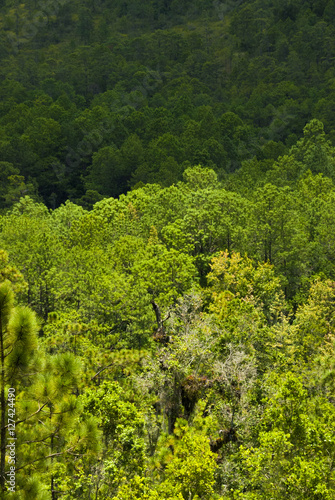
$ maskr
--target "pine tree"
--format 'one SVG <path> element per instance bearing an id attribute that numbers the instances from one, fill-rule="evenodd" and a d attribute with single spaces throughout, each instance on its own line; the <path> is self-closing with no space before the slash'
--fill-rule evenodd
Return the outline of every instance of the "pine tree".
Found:
<path id="1" fill-rule="evenodd" d="M 35 315 L 28 307 L 14 307 L 14 295 L 10 282 L 7 280 L 0 285 L 0 346 L 1 368 L 0 391 L 1 413 L 1 447 L 0 470 L 1 470 L 0 483 L 1 491 L 5 491 L 6 487 L 5 465 L 6 457 L 6 432 L 7 428 L 6 423 L 6 398 L 5 393 L 6 385 L 13 387 L 15 380 L 22 377 L 29 366 L 32 354 L 37 345 L 37 339 L 38 323 Z"/>
<path id="2" fill-rule="evenodd" d="M 73 475 L 72 465 L 84 459 L 88 460 L 99 449 L 98 440 L 97 423 L 95 417 L 83 416 L 78 387 L 82 378 L 81 362 L 73 353 L 46 354 L 39 344 L 38 339 L 39 321 L 35 313 L 26 306 L 15 306 L 12 285 L 7 279 L 0 286 L 0 358 L 1 362 L 0 387 L 1 450 L 0 459 L 1 475 L 0 496 L 6 494 L 8 498 L 28 500 L 56 499 L 60 485 L 63 492 L 69 488 L 66 479 L 67 473 Z M 14 487 L 8 480 L 10 470 L 15 472 Z M 10 455 L 12 449 L 15 459 Z M 12 445 L 13 449 L 8 447 L 8 443 Z"/>

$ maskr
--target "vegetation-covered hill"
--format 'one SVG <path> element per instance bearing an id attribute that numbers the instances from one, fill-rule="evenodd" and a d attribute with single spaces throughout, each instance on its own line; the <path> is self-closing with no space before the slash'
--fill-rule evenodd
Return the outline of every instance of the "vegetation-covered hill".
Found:
<path id="1" fill-rule="evenodd" d="M 310 159 L 324 158 L 321 170 L 333 164 L 332 148 L 325 141 L 320 122 L 313 121 L 305 129 L 303 139 L 264 174 L 257 160 L 246 164 L 234 182 L 241 192 L 224 189 L 213 170 L 196 167 L 185 169 L 184 181 L 170 187 L 148 184 L 115 198 L 100 200 L 90 212 L 68 201 L 53 211 L 25 196 L 1 220 L 1 278 L 7 281 L 0 286 L 0 310 L 6 387 L 16 388 L 17 488 L 9 498 L 40 499 L 209 499 L 333 499 L 335 488 L 334 460 L 334 331 L 334 188 L 331 178 L 308 169 Z M 8 280 L 12 282 L 18 303 L 29 305 L 38 315 L 39 326 L 34 325 L 34 317 L 20 320 L 20 309 L 7 315 Z M 14 329 L 12 315 L 25 325 Z"/>
<path id="2" fill-rule="evenodd" d="M 0 11 L 1 38 L 0 43 L 1 141 L 0 146 L 1 174 L 4 179 L 1 207 L 8 207 L 23 194 L 38 196 L 53 209 L 68 198 L 88 208 L 103 196 L 117 196 L 140 182 L 156 182 L 167 186 L 182 179 L 182 173 L 188 166 L 200 163 L 215 170 L 221 180 L 229 173 L 240 168 L 242 162 L 255 156 L 259 159 L 275 159 L 286 152 L 299 138 L 306 123 L 313 118 L 321 120 L 330 139 L 334 139 L 334 77 L 333 64 L 335 55 L 333 18 L 335 11 L 334 1 L 263 1 L 189 2 L 145 1 L 82 2 L 61 0 L 53 2 L 4 2 Z"/>
<path id="3" fill-rule="evenodd" d="M 334 25 L 335 1 L 251 1 L 60 1 L 22 3 L 3 0 L 0 4 L 0 176 L 0 488 L 2 497 L 12 500 L 330 500 L 335 499 L 335 334 L 335 163 L 333 102 L 335 41 Z"/>

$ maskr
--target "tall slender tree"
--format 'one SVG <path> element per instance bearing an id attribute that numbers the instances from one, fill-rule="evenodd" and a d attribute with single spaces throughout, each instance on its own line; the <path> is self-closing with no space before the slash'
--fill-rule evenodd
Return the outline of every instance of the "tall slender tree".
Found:
<path id="1" fill-rule="evenodd" d="M 37 345 L 37 339 L 38 323 L 34 312 L 27 307 L 14 307 L 14 296 L 11 283 L 7 280 L 0 285 L 0 351 L 1 367 L 0 390 L 1 414 L 1 445 L 0 468 L 1 472 L 0 479 L 0 485 L 1 491 L 6 491 L 6 485 L 5 467 L 6 457 L 6 394 L 5 396 L 6 385 L 13 385 L 15 379 L 21 377 L 25 372 L 29 366 L 32 354 Z"/>

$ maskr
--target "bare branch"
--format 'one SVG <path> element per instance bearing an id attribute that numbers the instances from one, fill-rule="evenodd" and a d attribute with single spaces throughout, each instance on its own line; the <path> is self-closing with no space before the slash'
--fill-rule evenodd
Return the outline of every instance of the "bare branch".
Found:
<path id="1" fill-rule="evenodd" d="M 114 362 L 113 362 L 108 365 L 100 369 L 95 375 L 91 377 L 91 381 L 92 380 L 95 378 L 102 372 L 108 368 L 114 365 Z"/>
<path id="2" fill-rule="evenodd" d="M 26 421 L 32 417 L 40 412 L 48 403 L 45 403 L 41 406 L 40 406 L 38 410 L 32 414 L 27 417 L 27 418 L 20 420 L 16 422 L 15 421 L 15 426 L 21 423 Z M 7 428 L 8 426 L 9 425 L 4 426 Z"/>

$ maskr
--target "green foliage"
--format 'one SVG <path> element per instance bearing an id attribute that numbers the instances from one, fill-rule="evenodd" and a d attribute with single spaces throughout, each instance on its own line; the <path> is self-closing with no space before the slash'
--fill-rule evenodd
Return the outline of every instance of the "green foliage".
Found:
<path id="1" fill-rule="evenodd" d="M 254 266 L 251 260 L 247 257 L 242 258 L 239 253 L 232 253 L 230 257 L 227 251 L 219 253 L 219 256 L 212 259 L 211 271 L 207 277 L 213 291 L 214 301 L 213 308 L 217 311 L 221 301 L 228 301 L 234 297 L 240 298 L 255 305 L 260 308 L 269 322 L 275 321 L 284 310 L 285 304 L 281 286 L 280 278 L 275 275 L 274 267 L 267 262 L 258 264 L 258 266 Z"/>
<path id="2" fill-rule="evenodd" d="M 332 2 L 306 3 L 268 6 L 254 0 L 242 2 L 184 2 L 181 6 L 176 2 L 108 2 L 97 6 L 91 2 L 39 6 L 34 3 L 2 6 L 0 16 L 2 31 L 1 136 L 0 147 L 3 173 L 2 208 L 10 206 L 24 194 L 36 195 L 36 188 L 47 204 L 54 208 L 69 198 L 90 207 L 99 196 L 117 196 L 141 182 L 159 183 L 166 187 L 181 180 L 185 168 L 198 164 L 215 171 L 221 181 L 228 172 L 238 171 L 243 161 L 255 157 L 276 160 L 294 144 L 308 121 L 303 138 L 292 152 L 313 171 L 332 175 L 332 147 L 326 140 L 334 136 L 332 67 L 334 31 L 331 22 Z M 97 192 L 94 198 L 85 198 L 85 191 Z M 318 119 L 325 124 L 326 136 Z"/>
<path id="3" fill-rule="evenodd" d="M 1 486 L 5 491 L 7 388 L 16 387 L 17 487 L 10 498 L 42 500 L 125 500 L 332 499 L 334 495 L 334 283 L 335 277 L 334 146 L 334 1 L 150 1 L 58 2 L 48 5 L 29 0 L 25 3 L 0 2 L 0 176 L 0 216 Z"/>
<path id="4" fill-rule="evenodd" d="M 213 493 L 215 462 L 215 456 L 210 450 L 208 438 L 204 431 L 195 427 L 190 429 L 185 421 L 181 420 L 177 420 L 174 431 L 174 438 L 168 438 L 168 442 L 160 445 L 165 448 L 169 445 L 173 451 L 171 455 L 168 454 L 164 457 L 166 462 L 163 474 L 164 479 L 157 489 L 162 498 L 168 499 L 181 497 L 185 499 L 190 498 L 199 498 L 208 499 L 212 497 Z M 162 454 L 163 450 L 157 452 Z"/>
<path id="5" fill-rule="evenodd" d="M 274 395 L 267 403 L 259 436 L 259 446 L 253 449 L 241 448 L 241 456 L 249 482 L 251 495 L 238 493 L 233 498 L 331 498 L 334 486 L 334 474 L 332 464 L 332 457 L 334 452 L 333 435 L 331 429 L 334 416 L 334 407 L 324 398 L 317 396 L 311 398 L 298 377 L 288 372 L 284 379 L 276 380 L 276 391 Z"/>
<path id="6" fill-rule="evenodd" d="M 117 490 L 119 485 L 126 481 L 130 481 L 135 477 L 143 472 L 146 455 L 145 450 L 145 443 L 143 437 L 144 420 L 142 415 L 133 403 L 124 400 L 121 386 L 116 383 L 104 383 L 97 389 L 87 390 L 81 398 L 84 415 L 94 415 L 103 433 L 105 449 L 99 466 L 103 479 L 102 484 L 96 483 L 96 489 L 102 495 L 108 491 L 110 495 Z"/>
<path id="7" fill-rule="evenodd" d="M 8 491 L 8 498 L 31 498 L 31 494 L 38 498 L 47 498 L 47 485 L 54 487 L 55 474 L 59 457 L 74 453 L 79 455 L 93 453 L 99 448 L 95 421 L 80 417 L 80 407 L 74 393 L 81 377 L 81 363 L 70 353 L 60 354 L 53 356 L 46 356 L 39 344 L 37 334 L 40 328 L 35 313 L 26 306 L 14 306 L 14 296 L 9 280 L 0 285 L 0 305 L 1 327 L 0 336 L 1 382 L 0 392 L 1 402 L 1 492 Z M 13 460 L 6 445 L 7 439 L 6 410 L 11 408 L 11 421 L 15 430 L 15 458 L 16 482 L 14 489 L 7 490 L 8 485 L 5 479 Z M 15 392 L 13 402 L 6 399 L 10 389 Z"/>

